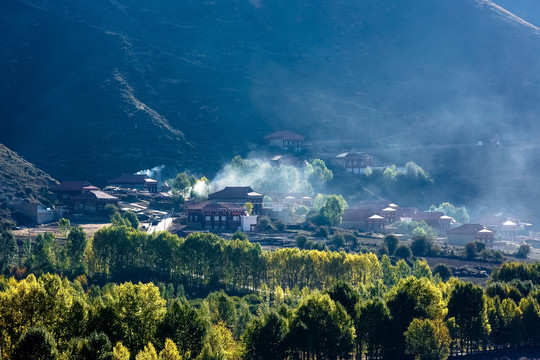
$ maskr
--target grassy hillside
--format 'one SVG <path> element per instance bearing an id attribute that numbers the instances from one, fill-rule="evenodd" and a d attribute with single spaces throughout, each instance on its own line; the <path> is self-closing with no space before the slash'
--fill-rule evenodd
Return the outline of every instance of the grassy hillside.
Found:
<path id="1" fill-rule="evenodd" d="M 48 188 L 58 182 L 47 174 L 22 158 L 16 153 L 1 144 L 0 145 L 0 223 L 9 222 L 12 220 L 10 211 L 8 209 L 8 205 L 9 201 L 15 198 L 28 200 L 32 202 L 40 202 L 45 205 L 50 205 L 52 198 Z"/>
<path id="2" fill-rule="evenodd" d="M 209 176 L 234 155 L 245 154 L 262 143 L 265 133 L 286 128 L 302 133 L 312 140 L 344 140 L 360 149 L 379 153 L 390 145 L 443 180 L 455 178 L 447 187 L 458 182 L 462 198 L 474 202 L 479 192 L 491 197 L 493 186 L 504 190 L 512 200 L 537 178 L 535 138 L 540 130 L 537 116 L 540 110 L 540 31 L 500 12 L 484 0 L 437 1 L 387 0 L 296 0 L 211 2 L 166 0 L 154 3 L 140 0 L 59 0 L 54 2 L 19 0 L 0 3 L 0 30 L 7 35 L 0 39 L 0 75 L 4 81 L 0 87 L 0 107 L 3 121 L 0 141 L 59 179 L 87 179 L 99 186 L 114 175 L 164 164 L 183 170 L 197 170 Z M 486 144 L 497 138 L 505 151 L 474 148 L 479 141 Z M 534 144 L 524 157 L 520 148 Z"/>

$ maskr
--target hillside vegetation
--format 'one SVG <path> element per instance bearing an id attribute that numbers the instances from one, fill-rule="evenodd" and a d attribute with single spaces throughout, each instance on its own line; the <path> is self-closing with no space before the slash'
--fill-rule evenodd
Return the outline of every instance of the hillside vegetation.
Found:
<path id="1" fill-rule="evenodd" d="M 26 200 L 33 202 L 40 202 L 46 205 L 51 205 L 51 194 L 48 188 L 58 182 L 43 171 L 37 168 L 32 164 L 23 159 L 16 153 L 1 144 L 0 145 L 0 224 L 11 220 L 11 213 L 8 209 L 8 205 L 11 200 L 16 198 Z"/>

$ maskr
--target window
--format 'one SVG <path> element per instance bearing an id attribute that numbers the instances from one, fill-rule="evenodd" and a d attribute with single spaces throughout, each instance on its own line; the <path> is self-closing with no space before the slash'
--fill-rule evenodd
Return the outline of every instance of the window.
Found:
<path id="1" fill-rule="evenodd" d="M 226 220 L 226 216 L 221 216 L 222 223 L 223 222 L 227 221 Z"/>
<path id="2" fill-rule="evenodd" d="M 219 216 L 217 215 L 214 216 L 214 221 L 217 221 L 215 222 L 219 221 Z"/>
<path id="3" fill-rule="evenodd" d="M 198 222 L 199 220 L 199 215 L 193 215 L 193 221 Z"/>
<path id="4" fill-rule="evenodd" d="M 207 215 L 206 217 L 205 215 L 205 221 L 210 222 L 211 220 L 211 216 Z"/>
<path id="5" fill-rule="evenodd" d="M 189 220 L 190 222 L 193 221 L 193 215 L 189 215 Z"/>
<path id="6" fill-rule="evenodd" d="M 240 217 L 238 216 L 233 216 L 232 219 L 234 221 L 239 221 L 240 219 Z"/>

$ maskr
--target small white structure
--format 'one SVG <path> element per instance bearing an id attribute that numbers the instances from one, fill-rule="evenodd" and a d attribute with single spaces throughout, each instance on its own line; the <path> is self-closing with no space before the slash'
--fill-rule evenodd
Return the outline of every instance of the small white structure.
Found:
<path id="1" fill-rule="evenodd" d="M 242 216 L 241 217 L 241 223 L 240 230 L 244 232 L 247 232 L 254 231 L 257 224 L 257 215 L 244 215 Z"/>

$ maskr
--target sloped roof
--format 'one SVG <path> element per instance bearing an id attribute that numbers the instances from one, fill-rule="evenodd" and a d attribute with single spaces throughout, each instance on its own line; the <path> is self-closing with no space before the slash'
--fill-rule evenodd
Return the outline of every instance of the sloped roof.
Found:
<path id="1" fill-rule="evenodd" d="M 516 226 L 518 225 L 514 222 L 509 220 L 507 221 L 506 221 L 501 225 L 506 226 Z"/>
<path id="2" fill-rule="evenodd" d="M 91 190 L 81 194 L 73 197 L 74 200 L 85 199 L 91 199 L 110 200 L 118 200 L 118 198 L 114 196 L 108 194 L 102 191 L 98 190 Z"/>
<path id="3" fill-rule="evenodd" d="M 347 158 L 363 158 L 361 159 L 368 158 L 372 158 L 372 156 L 364 152 L 352 151 L 348 151 L 350 152 L 344 152 L 339 154 L 334 157 L 340 159 Z"/>
<path id="4" fill-rule="evenodd" d="M 108 180 L 109 185 L 110 184 L 143 184 L 147 182 L 145 181 L 148 177 L 147 175 L 143 174 L 126 174 L 128 175 L 124 175 Z"/>
<path id="5" fill-rule="evenodd" d="M 450 235 L 475 235 L 480 231 L 484 229 L 483 225 L 477 224 L 465 224 L 461 226 L 460 227 L 448 230 L 447 229 L 447 234 Z"/>
<path id="6" fill-rule="evenodd" d="M 344 211 L 344 212 L 342 216 L 342 221 L 364 221 L 370 217 L 373 213 L 371 210 L 367 209 L 353 209 L 349 208 Z"/>
<path id="7" fill-rule="evenodd" d="M 276 139 L 283 138 L 281 139 L 292 140 L 301 140 L 301 141 L 305 139 L 304 136 L 298 134 L 291 131 L 285 130 L 281 130 L 283 131 L 277 131 L 272 133 L 265 136 L 265 140 Z"/>
<path id="8" fill-rule="evenodd" d="M 417 208 L 411 207 L 401 207 L 397 209 L 397 215 L 400 217 L 412 217 L 417 212 Z"/>
<path id="9" fill-rule="evenodd" d="M 444 213 L 440 212 L 439 212 L 420 211 L 422 212 L 416 212 L 416 213 L 412 215 L 412 219 L 415 220 L 439 220 L 443 215 L 444 217 Z"/>
<path id="10" fill-rule="evenodd" d="M 222 203 L 210 200 L 206 200 L 201 202 L 195 203 L 191 203 L 186 205 L 186 210 L 219 210 L 240 211 L 246 211 L 241 204 L 233 203 Z"/>
<path id="11" fill-rule="evenodd" d="M 56 185 L 51 188 L 51 191 L 56 192 L 70 192 L 81 191 L 82 193 L 83 187 L 87 187 L 92 185 L 87 181 L 64 181 L 59 184 Z"/>
<path id="12" fill-rule="evenodd" d="M 241 199 L 251 197 L 263 197 L 263 195 L 255 192 L 253 190 L 250 186 L 244 186 L 230 187 L 226 186 L 223 190 L 210 194 L 208 198 L 211 200 L 222 200 Z"/>

